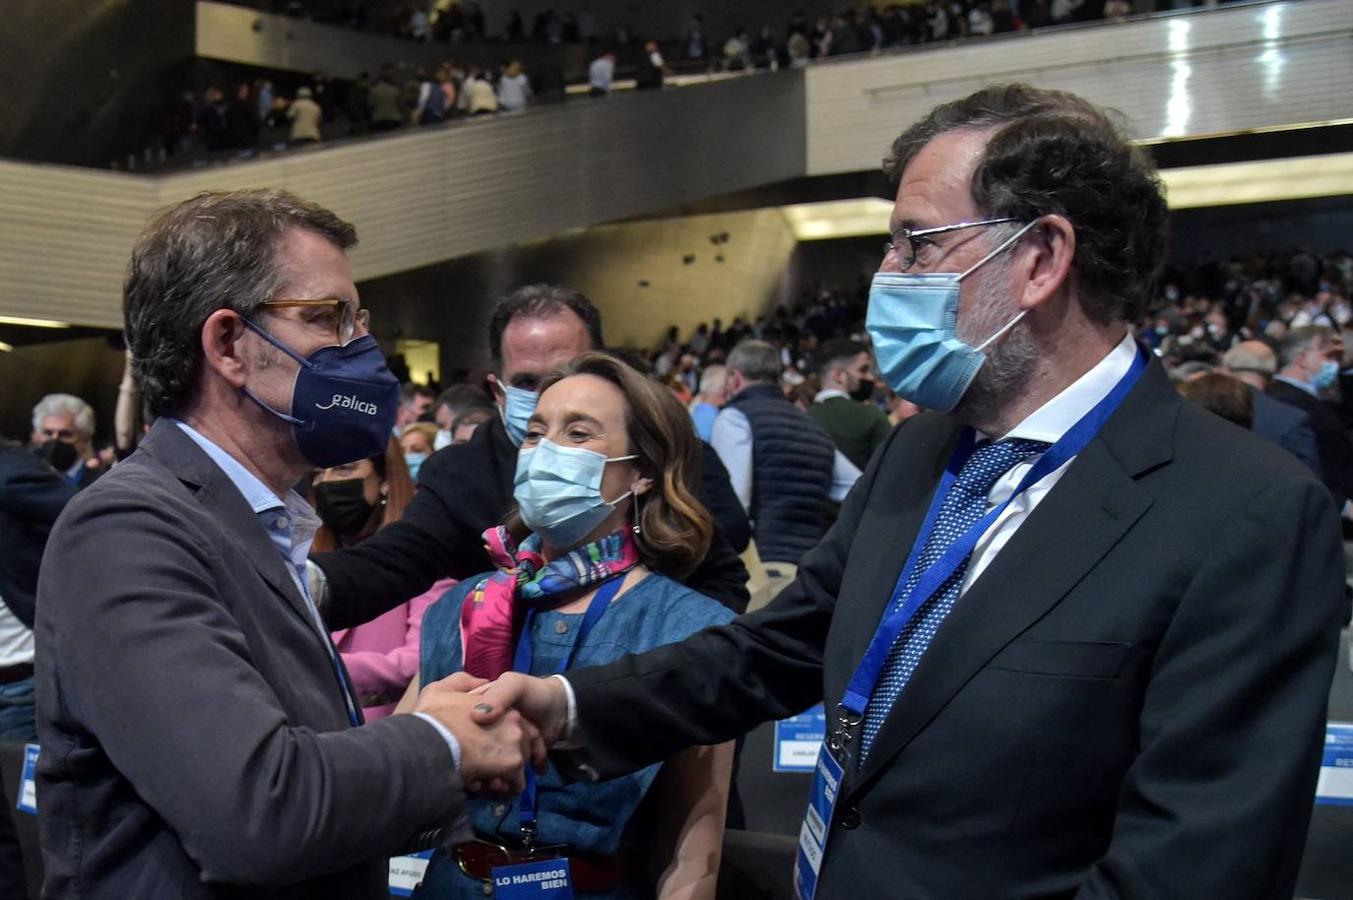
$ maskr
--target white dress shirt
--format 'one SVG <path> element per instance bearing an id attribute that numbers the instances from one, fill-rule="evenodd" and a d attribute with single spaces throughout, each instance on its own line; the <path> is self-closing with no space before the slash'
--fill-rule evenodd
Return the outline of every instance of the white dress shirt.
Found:
<path id="1" fill-rule="evenodd" d="M 1001 437 L 1034 440 L 1054 444 L 1091 409 L 1108 395 L 1129 370 L 1137 353 L 1135 342 L 1130 333 L 1099 363 Z M 962 592 L 966 591 L 1002 549 L 1037 505 L 1055 485 L 1075 457 L 1037 482 L 1013 501 L 983 535 L 976 546 L 965 574 Z M 988 512 L 1008 499 L 1040 457 L 1035 456 L 1015 466 L 995 483 L 988 495 Z M 978 432 L 978 442 L 992 437 Z"/>
<path id="2" fill-rule="evenodd" d="M 745 414 L 737 409 L 723 408 L 714 421 L 710 442 L 728 471 L 733 488 L 745 510 L 750 513 L 753 493 L 753 437 L 750 423 Z M 829 496 L 835 501 L 842 502 L 862 472 L 837 449 L 834 453 L 834 462 Z"/>

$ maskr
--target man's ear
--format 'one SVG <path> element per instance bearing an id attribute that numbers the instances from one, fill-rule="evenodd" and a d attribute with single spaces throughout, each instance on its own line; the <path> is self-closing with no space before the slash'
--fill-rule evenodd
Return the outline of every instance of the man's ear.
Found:
<path id="1" fill-rule="evenodd" d="M 489 386 L 490 392 L 496 402 L 504 405 L 506 401 L 506 395 L 502 384 L 496 374 L 490 373 L 486 377 L 486 381 Z"/>
<path id="2" fill-rule="evenodd" d="M 1031 229 L 1022 243 L 1024 249 L 1020 256 L 1019 270 L 1024 279 L 1024 288 L 1018 304 L 1021 310 L 1032 310 L 1044 305 L 1052 298 L 1062 292 L 1071 279 L 1071 270 L 1076 250 L 1076 233 L 1073 225 L 1064 216 L 1054 214 L 1045 216 Z"/>
<path id="3" fill-rule="evenodd" d="M 231 309 L 219 309 L 208 316 L 201 329 L 201 341 L 206 366 L 233 387 L 238 389 L 245 386 L 252 364 L 243 351 L 243 338 L 248 330 L 240 314 Z"/>

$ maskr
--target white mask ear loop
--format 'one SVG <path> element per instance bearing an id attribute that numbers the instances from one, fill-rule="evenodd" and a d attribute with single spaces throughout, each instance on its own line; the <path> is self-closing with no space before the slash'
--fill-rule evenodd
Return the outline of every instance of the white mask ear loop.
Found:
<path id="1" fill-rule="evenodd" d="M 985 264 L 1003 252 L 1037 224 L 1038 218 L 1027 224 L 996 247 L 980 260 L 958 276 L 960 281 Z"/>
<path id="2" fill-rule="evenodd" d="M 1023 319 L 1029 310 L 1022 310 L 1008 323 L 974 349 L 979 352 L 983 351 L 984 349 L 1006 333 Z"/>

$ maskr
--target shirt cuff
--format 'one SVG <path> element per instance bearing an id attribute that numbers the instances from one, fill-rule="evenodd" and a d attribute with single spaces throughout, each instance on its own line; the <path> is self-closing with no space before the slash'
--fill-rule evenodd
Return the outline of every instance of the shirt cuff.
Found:
<path id="1" fill-rule="evenodd" d="M 448 745 L 452 756 L 455 769 L 459 771 L 461 767 L 461 749 L 458 741 L 454 735 L 445 725 L 429 714 L 424 712 L 414 712 L 412 715 L 428 723 L 438 732 Z"/>
<path id="2" fill-rule="evenodd" d="M 577 749 L 582 745 L 572 742 L 577 730 L 577 708 L 574 690 L 567 678 L 560 674 L 556 674 L 551 677 L 559 680 L 563 687 L 566 698 L 567 710 L 567 720 L 564 734 L 561 741 L 557 745 L 559 749 Z"/>

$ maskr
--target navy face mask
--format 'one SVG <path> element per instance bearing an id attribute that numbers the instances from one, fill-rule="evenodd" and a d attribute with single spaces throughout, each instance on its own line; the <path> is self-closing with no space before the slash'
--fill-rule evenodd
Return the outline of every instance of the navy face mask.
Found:
<path id="1" fill-rule="evenodd" d="M 396 419 L 400 382 L 389 371 L 375 338 L 367 334 L 343 346 L 325 346 L 304 357 L 246 318 L 245 324 L 265 340 L 298 362 L 300 366 L 294 383 L 290 416 L 270 407 L 245 387 L 244 393 L 270 413 L 292 425 L 297 446 L 308 462 L 323 469 L 384 454 Z"/>

